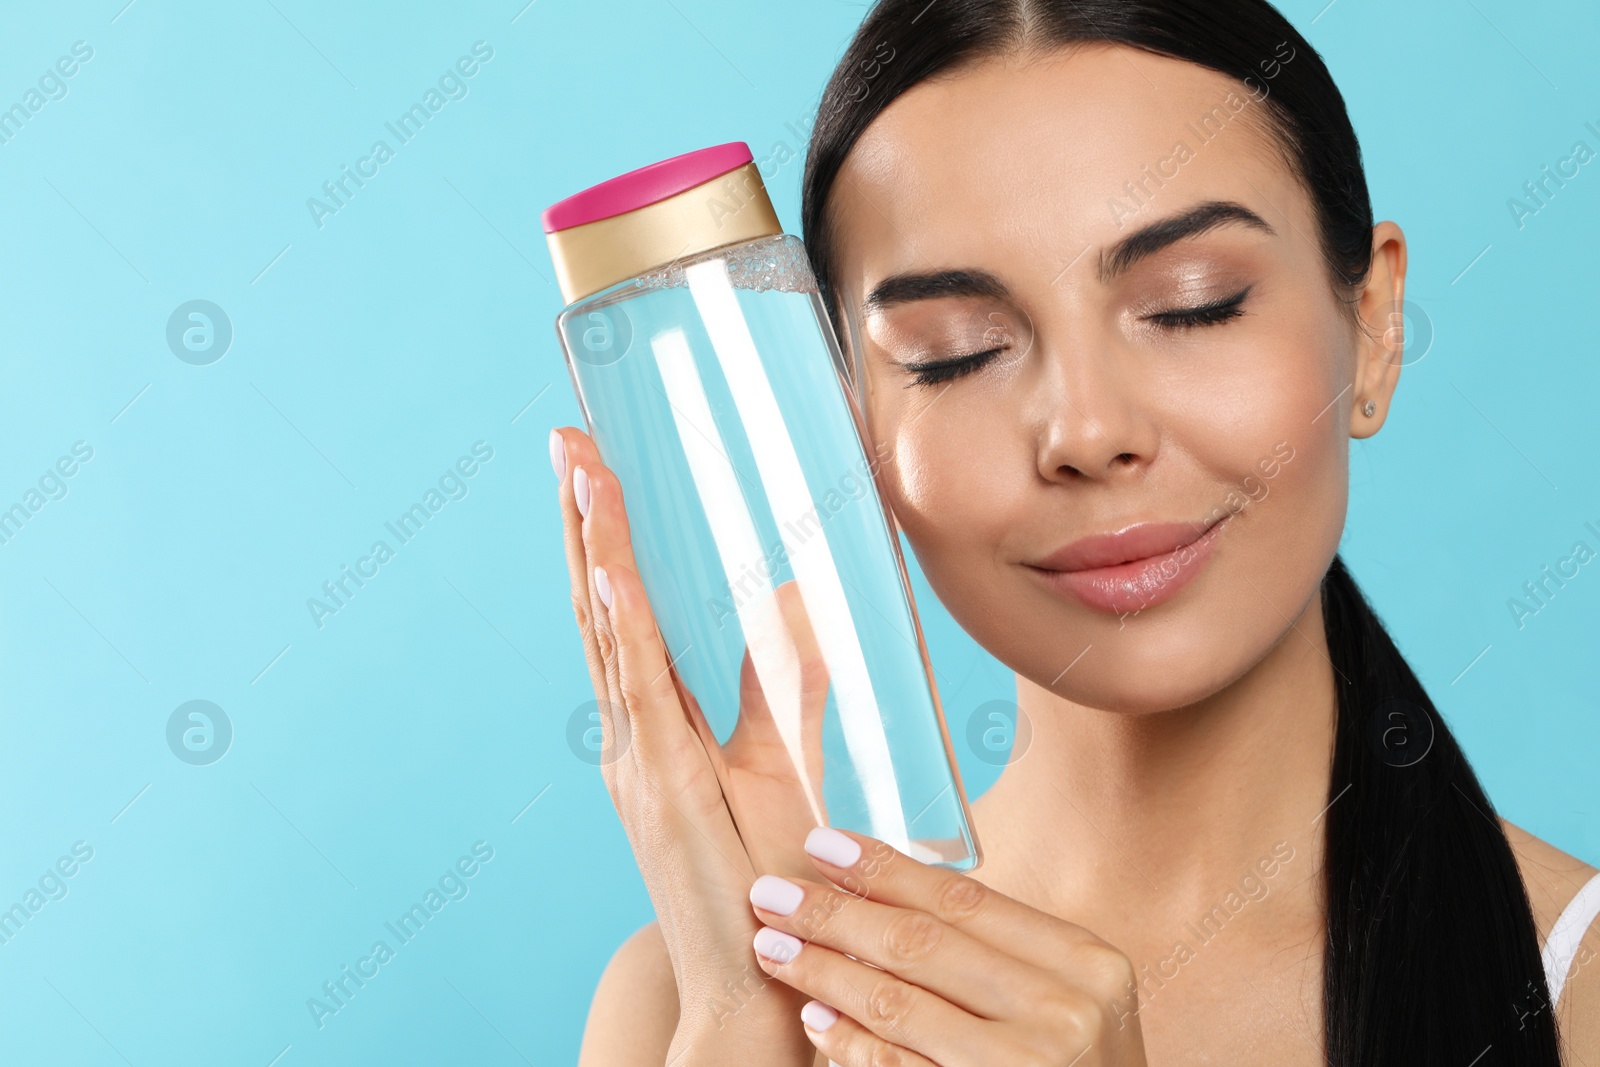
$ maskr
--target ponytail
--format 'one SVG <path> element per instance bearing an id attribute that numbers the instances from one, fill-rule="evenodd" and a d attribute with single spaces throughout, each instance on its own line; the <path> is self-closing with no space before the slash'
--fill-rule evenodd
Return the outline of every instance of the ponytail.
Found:
<path id="1" fill-rule="evenodd" d="M 1326 813 L 1324 1005 L 1328 1061 L 1338 1067 L 1429 1064 L 1560 1067 L 1556 1030 L 1531 909 L 1513 852 L 1492 805 L 1447 726 L 1337 554 L 1322 583 L 1323 616 L 1338 695 L 1337 724 Z"/>

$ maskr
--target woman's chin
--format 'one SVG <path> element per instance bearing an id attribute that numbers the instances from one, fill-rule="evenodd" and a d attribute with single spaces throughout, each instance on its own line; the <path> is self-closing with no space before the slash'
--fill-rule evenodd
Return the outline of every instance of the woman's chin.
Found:
<path id="1" fill-rule="evenodd" d="M 1079 705 L 1118 714 L 1143 715 L 1182 708 L 1203 701 L 1235 681 L 1270 650 L 1271 636 L 1266 636 L 1259 648 L 1237 629 L 1204 624 L 1195 619 L 1172 618 L 1157 626 L 1152 618 L 1094 638 L 1087 637 L 1059 657 L 1042 658 L 1037 648 L 1023 653 L 1017 663 L 1008 664 L 1040 688 Z"/>

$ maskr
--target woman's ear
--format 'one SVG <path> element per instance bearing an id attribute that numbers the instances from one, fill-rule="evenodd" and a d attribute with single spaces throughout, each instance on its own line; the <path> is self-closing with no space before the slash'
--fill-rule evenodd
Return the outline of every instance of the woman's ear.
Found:
<path id="1" fill-rule="evenodd" d="M 1353 400 L 1350 419 L 1350 435 L 1355 438 L 1366 438 L 1376 433 L 1387 416 L 1403 362 L 1405 341 L 1404 290 L 1407 261 L 1405 235 L 1397 223 L 1385 220 L 1374 226 L 1372 261 L 1367 280 L 1358 298 L 1357 311 L 1361 327 L 1358 332 Z M 1370 401 L 1373 414 L 1365 414 Z"/>

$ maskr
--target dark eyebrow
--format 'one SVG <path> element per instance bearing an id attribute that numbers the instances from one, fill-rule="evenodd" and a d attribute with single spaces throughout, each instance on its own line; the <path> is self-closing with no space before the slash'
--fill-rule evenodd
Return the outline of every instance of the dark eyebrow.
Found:
<path id="1" fill-rule="evenodd" d="M 889 276 L 875 285 L 863 302 L 861 311 L 864 316 L 900 303 L 951 296 L 977 296 L 1001 299 L 1011 296 L 1010 291 L 996 275 L 978 268 L 951 269 L 920 273 L 904 273 Z"/>
<path id="2" fill-rule="evenodd" d="M 1101 255 L 1098 274 L 1102 283 L 1108 283 L 1139 260 L 1151 255 L 1178 241 L 1229 223 L 1239 223 L 1276 237 L 1276 231 L 1256 213 L 1243 205 L 1232 201 L 1205 201 L 1177 214 L 1153 222 L 1127 236 Z"/>
<path id="3" fill-rule="evenodd" d="M 1277 233 L 1259 214 L 1234 201 L 1206 201 L 1167 218 L 1159 219 L 1126 236 L 1101 254 L 1098 276 L 1106 284 L 1137 262 L 1180 240 L 1226 224 L 1239 223 L 1273 236 Z M 994 273 L 977 268 L 902 273 L 889 276 L 874 286 L 862 303 L 861 313 L 865 315 L 907 302 L 953 296 L 969 296 L 1005 299 L 1013 294 Z"/>

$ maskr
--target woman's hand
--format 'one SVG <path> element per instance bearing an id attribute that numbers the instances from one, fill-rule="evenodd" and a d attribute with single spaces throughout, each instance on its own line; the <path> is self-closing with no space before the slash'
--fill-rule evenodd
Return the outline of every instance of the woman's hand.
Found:
<path id="1" fill-rule="evenodd" d="M 740 674 L 738 718 L 726 741 L 719 745 L 693 695 L 686 688 L 681 690 L 719 780 L 753 865 L 751 879 L 757 869 L 805 876 L 812 869 L 797 845 L 812 826 L 828 821 L 822 798 L 823 763 L 822 730 L 830 677 L 795 580 L 776 585 L 770 603 L 749 602 L 739 618 L 747 643 Z M 762 687 L 762 669 L 770 685 L 779 691 L 780 712 L 775 714 Z M 780 718 L 795 724 L 792 737 L 779 724 Z"/>
<path id="2" fill-rule="evenodd" d="M 797 847 L 806 827 L 815 824 L 821 790 L 821 722 L 828 682 L 796 588 L 781 586 L 771 603 L 747 605 L 740 613 L 749 644 L 741 676 L 739 721 L 727 745 L 720 747 L 698 704 L 674 672 L 638 575 L 620 485 L 586 433 L 566 427 L 551 436 L 552 464 L 557 468 L 573 606 L 601 713 L 602 772 L 655 908 L 677 984 L 680 1018 L 672 1052 L 683 1063 L 733 1062 L 757 1053 L 763 1063 L 811 1065 L 815 1052 L 792 1024 L 804 996 L 761 975 L 749 945 L 758 925 L 746 903 L 759 857 L 767 868 L 787 850 L 795 866 L 806 864 Z M 750 656 L 753 650 L 771 683 L 783 682 L 782 707 L 799 729 L 780 739 Z M 798 747 L 808 775 L 803 786 L 788 753 Z M 737 826 L 724 795 L 725 787 L 740 805 Z"/>
<path id="3" fill-rule="evenodd" d="M 881 1063 L 950 1067 L 999 1064 L 1062 1067 L 1145 1067 L 1133 966 L 1123 954 L 1080 927 L 1027 906 L 957 872 L 924 864 L 875 839 L 817 826 L 804 846 L 827 881 L 785 880 L 766 874 L 751 887 L 750 904 L 764 925 L 753 940 L 765 971 L 816 1000 L 801 1009 L 806 1034 L 819 1050 L 840 1067 L 861 1067 Z"/>

